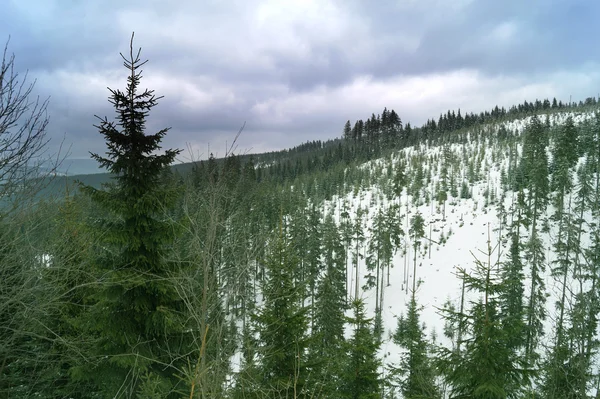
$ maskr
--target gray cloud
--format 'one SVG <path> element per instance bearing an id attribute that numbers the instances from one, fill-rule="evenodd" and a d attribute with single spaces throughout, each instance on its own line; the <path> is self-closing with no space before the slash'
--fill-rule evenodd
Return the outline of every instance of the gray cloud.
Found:
<path id="1" fill-rule="evenodd" d="M 106 87 L 124 88 L 126 75 L 118 54 L 127 51 L 131 30 L 136 32 L 135 46 L 141 46 L 150 63 L 145 67 L 143 84 L 165 97 L 150 118 L 149 130 L 172 126 L 164 145 L 184 148 L 187 144 L 206 156 L 208 148 L 224 148 L 245 121 L 247 125 L 239 144 L 241 149 L 269 150 L 296 145 L 307 140 L 338 137 L 344 122 L 380 112 L 384 106 L 398 110 L 403 120 L 419 124 L 451 107 L 476 112 L 497 104 L 506 106 L 538 97 L 580 98 L 596 94 L 600 78 L 596 72 L 600 55 L 591 50 L 595 47 L 593 29 L 600 7 L 595 1 L 535 0 L 526 7 L 518 0 L 495 2 L 481 0 L 331 1 L 288 0 L 182 1 L 171 3 L 160 1 L 109 1 L 41 0 L 24 2 L 9 0 L 0 17 L 0 39 L 11 34 L 10 50 L 16 54 L 18 68 L 30 70 L 30 77 L 37 78 L 37 92 L 42 96 L 51 95 L 51 135 L 72 145 L 72 157 L 85 157 L 88 151 L 104 152 L 103 140 L 94 127 L 94 114 L 112 116 Z"/>

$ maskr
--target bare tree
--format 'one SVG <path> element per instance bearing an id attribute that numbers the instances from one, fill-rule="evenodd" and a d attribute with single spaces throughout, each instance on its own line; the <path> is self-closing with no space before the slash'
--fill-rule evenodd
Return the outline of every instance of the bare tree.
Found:
<path id="1" fill-rule="evenodd" d="M 15 69 L 15 54 L 9 54 L 7 40 L 3 53 L 2 61 L 0 65 L 0 197 L 5 201 L 19 193 L 29 198 L 41 188 L 41 184 L 47 183 L 47 180 L 39 178 L 53 175 L 59 163 L 46 153 L 48 146 L 49 139 L 45 133 L 50 119 L 47 115 L 48 99 L 42 100 L 38 97 L 33 97 L 33 91 L 36 81 L 29 82 L 27 71 L 22 77 Z"/>
<path id="2" fill-rule="evenodd" d="M 45 316 L 56 301 L 54 297 L 44 296 L 46 286 L 42 283 L 41 274 L 47 264 L 48 256 L 38 249 L 44 230 L 43 222 L 49 215 L 40 215 L 40 210 L 29 206 L 29 201 L 48 183 L 59 162 L 53 161 L 47 153 L 49 138 L 45 135 L 48 124 L 47 107 L 48 101 L 33 97 L 34 82 L 28 82 L 27 72 L 22 76 L 15 70 L 15 55 L 9 54 L 7 40 L 0 65 L 0 264 L 0 343 L 0 396 L 28 396 L 26 389 L 37 384 L 34 377 L 42 374 L 38 371 L 47 367 L 49 358 L 39 348 L 39 343 L 51 341 L 43 326 Z M 23 369 L 31 375 L 25 385 L 20 378 L 26 374 Z"/>

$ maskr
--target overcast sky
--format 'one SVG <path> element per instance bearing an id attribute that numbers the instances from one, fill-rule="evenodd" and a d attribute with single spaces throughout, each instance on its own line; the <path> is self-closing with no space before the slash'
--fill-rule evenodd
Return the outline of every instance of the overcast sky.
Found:
<path id="1" fill-rule="evenodd" d="M 165 96 L 154 110 L 148 125 L 149 132 L 171 126 L 163 146 L 186 149 L 181 159 L 190 158 L 187 148 L 192 148 L 193 157 L 206 157 L 209 149 L 221 157 L 243 122 L 247 123 L 238 144 L 238 152 L 260 152 L 290 147 L 309 140 L 340 137 L 345 120 L 364 119 L 386 107 L 396 109 L 403 121 L 418 125 L 448 109 L 479 112 L 497 105 L 506 106 L 537 98 L 582 99 L 600 92 L 600 52 L 597 45 L 600 2 L 593 0 L 399 0 L 356 1 L 300 0 L 172 0 L 0 0 L 0 39 L 11 37 L 9 51 L 15 54 L 17 70 L 29 70 L 29 77 L 37 79 L 35 94 L 50 98 L 49 114 L 51 119 L 48 131 L 55 147 L 64 139 L 72 158 L 86 158 L 89 151 L 104 153 L 103 137 L 96 131 L 94 115 L 113 117 L 107 87 L 124 89 L 127 75 L 118 52 L 128 52 L 131 32 L 135 31 L 134 47 L 142 47 L 142 57 L 149 59 L 141 84 Z"/>

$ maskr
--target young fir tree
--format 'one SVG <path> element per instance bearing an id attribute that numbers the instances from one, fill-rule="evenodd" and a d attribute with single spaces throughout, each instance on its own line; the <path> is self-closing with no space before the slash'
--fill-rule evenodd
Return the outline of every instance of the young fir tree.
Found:
<path id="1" fill-rule="evenodd" d="M 350 267 L 348 252 L 350 252 L 353 236 L 353 225 L 350 213 L 350 208 L 348 202 L 344 201 L 342 205 L 342 210 L 339 216 L 340 223 L 339 221 L 340 238 L 344 245 L 345 273 L 346 277 L 345 280 L 346 304 L 350 303 L 347 296 L 351 295 L 350 288 L 348 285 L 352 271 Z"/>
<path id="2" fill-rule="evenodd" d="M 368 209 L 360 206 L 357 208 L 355 219 L 352 225 L 352 232 L 354 244 L 353 254 L 354 274 L 354 294 L 353 299 L 357 299 L 359 297 L 360 279 L 359 261 L 363 258 L 363 254 L 360 251 L 365 240 L 364 227 L 366 217 L 368 213 Z"/>
<path id="3" fill-rule="evenodd" d="M 352 138 L 352 130 L 350 120 L 348 120 L 345 124 L 343 129 L 343 133 L 342 137 L 347 140 L 350 141 Z"/>
<path id="4" fill-rule="evenodd" d="M 458 351 L 447 348 L 439 348 L 438 365 L 451 391 L 450 397 L 459 398 L 504 399 L 518 397 L 523 388 L 529 383 L 530 373 L 525 367 L 524 359 L 506 344 L 513 332 L 501 323 L 501 304 L 500 295 L 506 288 L 498 275 L 498 268 L 492 264 L 492 248 L 488 237 L 488 249 L 485 253 L 486 261 L 476 260 L 473 275 L 463 271 L 459 272 L 468 290 L 479 294 L 480 300 L 473 303 L 468 314 L 455 313 L 446 311 L 442 316 L 456 325 L 456 318 L 465 318 L 465 334 L 463 350 Z"/>
<path id="5" fill-rule="evenodd" d="M 424 220 L 421 214 L 417 212 L 411 219 L 409 234 L 412 240 L 413 248 L 413 273 L 412 292 L 416 291 L 417 285 L 416 273 L 417 271 L 417 257 L 418 253 L 421 243 L 421 239 L 425 236 L 424 227 Z"/>
<path id="6" fill-rule="evenodd" d="M 289 226 L 290 241 L 295 243 L 291 249 L 295 252 L 294 256 L 298 261 L 298 267 L 294 269 L 294 279 L 296 285 L 307 287 L 308 285 L 309 272 L 308 270 L 309 266 L 308 257 L 309 250 L 308 246 L 309 234 L 309 229 L 308 212 L 305 206 L 300 206 L 293 211 L 291 215 L 291 220 Z M 306 296 L 303 296 L 303 301 L 306 301 Z"/>
<path id="7" fill-rule="evenodd" d="M 378 341 L 374 335 L 371 324 L 372 319 L 367 319 L 364 308 L 364 303 L 360 300 L 353 300 L 352 305 L 354 317 L 346 318 L 352 329 L 352 336 L 346 345 L 346 362 L 342 376 L 340 387 L 341 397 L 351 399 L 381 399 L 382 396 L 380 390 L 381 380 L 379 371 L 380 361 L 377 357 L 377 351 L 379 346 Z"/>
<path id="8" fill-rule="evenodd" d="M 591 212 L 592 220 L 598 220 L 594 210 L 599 199 L 596 195 L 590 165 L 590 157 L 578 170 L 578 186 L 576 190 L 574 212 L 567 219 L 567 236 L 576 237 L 572 240 L 566 240 L 570 247 L 573 255 L 569 262 L 573 270 L 568 289 L 569 293 L 568 307 L 562 316 L 562 325 L 557 327 L 556 337 L 545 364 L 542 391 L 548 398 L 585 398 L 592 382 L 592 375 L 593 358 L 597 352 L 598 342 L 595 338 L 598 324 L 597 315 L 600 310 L 599 306 L 597 285 L 600 256 L 598 234 L 598 226 L 597 222 L 586 223 L 584 219 L 584 209 Z M 585 227 L 589 228 L 590 245 L 581 249 L 581 238 Z M 569 219 L 575 219 L 575 223 Z"/>
<path id="9" fill-rule="evenodd" d="M 546 291 L 543 276 L 545 269 L 545 249 L 540 235 L 543 215 L 548 203 L 549 188 L 548 173 L 548 159 L 546 151 L 548 143 L 548 133 L 546 127 L 535 115 L 524 131 L 523 154 L 521 166 L 525 177 L 525 185 L 528 194 L 527 201 L 527 221 L 530 227 L 529 240 L 525 247 L 525 257 L 530 270 L 530 285 L 527 309 L 527 332 L 525 350 L 527 361 L 531 365 L 537 361 L 538 357 L 536 350 L 539 338 L 543 333 L 543 321 L 546 315 L 545 303 L 546 297 Z"/>
<path id="10" fill-rule="evenodd" d="M 311 360 L 313 367 L 310 380 L 314 382 L 314 390 L 319 393 L 320 397 L 333 397 L 341 383 L 341 374 L 344 356 L 344 331 L 346 303 L 345 278 L 345 248 L 340 238 L 340 234 L 332 216 L 328 214 L 323 225 L 323 248 L 322 269 L 324 273 L 318 284 L 316 298 L 314 328 L 312 333 Z"/>
<path id="11" fill-rule="evenodd" d="M 559 129 L 553 147 L 553 167 L 552 183 L 555 194 L 553 200 L 555 211 L 551 218 L 558 226 L 558 231 L 554 244 L 556 258 L 553 263 L 552 276 L 559 281 L 561 294 L 556 304 L 558 313 L 555 329 L 555 338 L 545 365 L 544 392 L 550 398 L 571 397 L 571 387 L 576 385 L 565 384 L 565 371 L 564 364 L 573 357 L 572 346 L 567 343 L 566 330 L 566 316 L 567 296 L 570 290 L 569 278 L 574 271 L 572 267 L 574 256 L 579 250 L 579 242 L 574 241 L 578 235 L 576 231 L 577 226 L 572 214 L 572 200 L 570 192 L 572 188 L 572 168 L 578 159 L 577 150 L 577 131 L 570 116 L 564 126 Z"/>
<path id="12" fill-rule="evenodd" d="M 97 226 L 100 242 L 94 260 L 96 286 L 90 299 L 93 303 L 81 324 L 95 340 L 93 351 L 96 360 L 83 369 L 72 371 L 74 378 L 88 378 L 95 381 L 104 397 L 133 397 L 141 392 L 171 398 L 180 387 L 179 373 L 188 360 L 189 347 L 185 306 L 178 294 L 176 284 L 179 265 L 167 260 L 170 247 L 174 240 L 177 230 L 165 215 L 165 209 L 171 209 L 179 192 L 165 184 L 164 177 L 179 150 L 167 150 L 161 154 L 156 153 L 168 129 L 163 129 L 154 134 L 145 135 L 145 119 L 159 99 L 151 90 L 139 91 L 142 63 L 139 52 L 134 53 L 132 36 L 129 58 L 122 56 L 128 73 L 126 92 L 110 89 L 109 101 L 116 109 L 116 124 L 103 117 L 97 127 L 106 140 L 108 149 L 106 156 L 91 155 L 113 175 L 113 180 L 102 189 L 84 186 L 83 191 L 107 213 Z"/>
<path id="13" fill-rule="evenodd" d="M 265 279 L 262 286 L 263 302 L 262 306 L 255 318 L 259 330 L 260 344 L 259 352 L 260 356 L 260 371 L 262 382 L 262 390 L 270 398 L 293 397 L 304 397 L 305 393 L 304 388 L 306 377 L 306 371 L 308 339 L 307 335 L 308 325 L 307 308 L 301 305 L 304 298 L 304 288 L 298 282 L 294 283 L 293 274 L 300 264 L 293 249 L 282 231 L 279 237 L 273 244 L 265 264 Z"/>
<path id="14" fill-rule="evenodd" d="M 523 300 L 525 290 L 523 283 L 525 278 L 522 257 L 521 229 L 523 224 L 522 206 L 516 206 L 516 216 L 511 225 L 508 233 L 509 239 L 509 252 L 508 257 L 502 265 L 500 276 L 503 286 L 503 290 L 499 293 L 500 309 L 500 318 L 502 326 L 506 331 L 510 331 L 507 337 L 507 346 L 517 354 L 525 346 L 525 310 Z M 524 196 L 521 190 L 518 194 L 518 203 L 523 204 L 524 200 Z"/>
<path id="15" fill-rule="evenodd" d="M 305 255 L 306 269 L 306 278 L 309 297 L 311 306 L 310 307 L 311 311 L 310 315 L 311 323 L 311 329 L 314 329 L 314 305 L 315 301 L 318 277 L 321 269 L 320 265 L 320 261 L 322 250 L 322 233 L 323 225 L 321 221 L 321 212 L 313 202 L 307 212 L 307 231 L 308 235 L 306 240 L 307 250 Z"/>
<path id="16" fill-rule="evenodd" d="M 415 293 L 413 292 L 410 299 L 406 316 L 403 316 L 398 319 L 398 324 L 393 337 L 394 343 L 404 349 L 399 366 L 393 368 L 393 373 L 398 376 L 398 381 L 403 397 L 408 399 L 419 398 L 427 398 L 434 399 L 440 397 L 440 393 L 435 383 L 435 373 L 428 354 L 428 344 L 420 320 L 420 310 L 417 302 Z"/>
<path id="17" fill-rule="evenodd" d="M 397 211 L 395 205 L 386 209 L 380 208 L 375 215 L 373 222 L 369 230 L 370 231 L 368 243 L 366 264 L 368 273 L 365 277 L 365 283 L 363 289 L 376 288 L 375 329 L 375 333 L 378 339 L 381 339 L 383 332 L 383 323 L 381 311 L 383 304 L 385 281 L 385 270 L 387 266 L 388 283 L 389 281 L 390 269 L 393 256 L 400 243 L 403 232 L 396 217 Z"/>

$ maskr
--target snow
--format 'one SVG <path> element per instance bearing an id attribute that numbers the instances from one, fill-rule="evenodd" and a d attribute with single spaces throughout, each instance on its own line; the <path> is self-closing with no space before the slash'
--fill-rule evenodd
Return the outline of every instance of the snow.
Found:
<path id="1" fill-rule="evenodd" d="M 453 144 L 449 146 L 451 152 L 461 160 L 461 172 L 467 173 L 467 161 L 485 152 L 482 161 L 482 175 L 472 186 L 472 199 L 452 198 L 449 192 L 444 220 L 441 209 L 435 201 L 426 204 L 421 197 L 419 206 L 413 206 L 413 197 L 406 195 L 406 189 L 400 197 L 403 228 L 405 232 L 405 255 L 402 248 L 394 255 L 390 279 L 385 281 L 382 315 L 385 329 L 380 354 L 386 364 L 398 364 L 402 350 L 392 342 L 391 336 L 396 328 L 398 315 L 406 312 L 412 285 L 412 244 L 408 235 L 407 220 L 419 211 L 425 220 L 425 232 L 428 237 L 431 226 L 431 239 L 438 242 L 442 233 L 447 240 L 444 244 L 430 243 L 423 239 L 417 259 L 417 278 L 420 283 L 417 290 L 417 301 L 422 308 L 421 319 L 430 335 L 435 329 L 438 343 L 449 345 L 448 339 L 443 336 L 443 321 L 438 311 L 448 299 L 459 308 L 461 282 L 455 274 L 458 267 L 471 271 L 476 257 L 483 261 L 487 260 L 484 254 L 488 246 L 488 231 L 492 247 L 496 247 L 492 257 L 492 265 L 505 258 L 506 245 L 499 243 L 500 220 L 497 215 L 496 204 L 488 204 L 484 194 L 488 188 L 500 197 L 502 190 L 500 184 L 500 171 L 508 168 L 508 155 L 506 151 L 497 151 L 490 143 L 490 131 L 496 131 L 501 125 L 495 125 L 480 137 L 481 142 L 471 141 L 467 144 Z M 368 238 L 368 228 L 374 215 L 380 207 L 384 209 L 399 202 L 397 198 L 388 199 L 378 183 L 357 192 L 351 192 L 340 198 L 335 197 L 323 205 L 324 213 L 333 210 L 338 218 L 346 202 L 353 220 L 358 208 L 363 207 L 368 209 L 367 224 L 364 229 L 366 240 L 361 251 L 365 254 Z M 391 159 L 377 159 L 361 165 L 361 169 L 374 171 L 376 167 L 385 166 L 380 178 L 387 178 L 385 168 L 395 168 L 401 158 L 412 163 L 419 150 L 413 146 L 399 151 Z M 435 185 L 439 179 L 442 147 L 426 147 L 421 145 L 426 159 L 437 159 L 433 166 L 432 181 L 421 191 L 433 197 Z M 559 292 L 557 282 L 550 278 L 548 265 L 546 276 L 547 289 L 551 296 L 547 301 L 548 317 L 545 327 L 547 332 L 546 340 L 550 338 L 555 311 L 554 304 Z M 593 113 L 568 113 L 550 114 L 551 124 L 563 124 L 571 115 L 576 125 L 593 117 Z M 376 301 L 374 288 L 367 291 L 360 290 L 360 296 L 365 300 L 370 317 L 374 317 Z M 520 135 L 531 119 L 527 118 L 501 123 L 510 131 Z M 349 295 L 353 296 L 355 284 L 355 269 L 348 276 Z M 504 198 L 510 224 L 510 207 L 514 193 L 508 191 Z M 544 238 L 546 249 L 551 247 L 550 238 L 554 238 L 557 231 L 553 228 Z M 359 277 L 362 281 L 366 270 L 365 257 L 359 261 Z M 550 249 L 547 254 L 546 266 L 554 259 Z M 348 256 L 352 265 L 353 256 L 351 247 Z M 549 206 L 545 215 L 550 215 L 554 210 Z M 426 177 L 429 173 L 428 166 L 423 164 Z M 405 276 L 405 266 L 408 266 L 408 282 Z M 498 159 L 492 160 L 494 150 Z M 540 120 L 545 121 L 545 115 L 540 115 Z M 425 251 L 424 245 L 432 246 Z M 460 187 L 460 180 L 455 183 Z M 408 218 L 406 214 L 408 201 Z"/>
<path id="2" fill-rule="evenodd" d="M 386 374 L 387 365 L 398 365 L 402 351 L 390 338 L 396 329 L 398 316 L 406 312 L 411 293 L 413 275 L 413 262 L 412 243 L 408 235 L 410 218 L 419 212 L 424 219 L 426 239 L 422 239 L 421 247 L 417 255 L 416 277 L 418 282 L 417 301 L 422 308 L 421 319 L 429 336 L 435 331 L 438 343 L 449 346 L 450 342 L 443 334 L 444 323 L 439 310 L 449 300 L 459 309 L 462 282 L 456 275 L 458 269 L 472 270 L 476 260 L 486 261 L 488 244 L 494 249 L 490 261 L 495 266 L 505 259 L 508 247 L 506 242 L 500 240 L 507 230 L 498 217 L 498 202 L 503 198 L 507 216 L 506 225 L 511 223 L 511 205 L 515 200 L 515 194 L 510 191 L 504 193 L 501 184 L 501 170 L 507 171 L 509 164 L 509 152 L 507 148 L 497 148 L 494 135 L 502 125 L 511 133 L 520 135 L 533 117 L 484 126 L 479 132 L 470 132 L 467 143 L 454 143 L 444 146 L 431 146 L 427 143 L 399 150 L 390 157 L 375 159 L 358 167 L 368 175 L 369 187 L 352 187 L 341 197 L 335 196 L 321 205 L 323 218 L 332 212 L 336 222 L 340 224 L 342 212 L 347 209 L 353 222 L 359 208 L 368 211 L 363 229 L 365 239 L 360 250 L 363 256 L 359 261 L 359 295 L 365 302 L 368 317 L 374 317 L 376 305 L 376 289 L 363 290 L 369 229 L 375 214 L 380 210 L 399 204 L 401 223 L 404 233 L 404 244 L 394 255 L 389 279 L 385 278 L 382 314 L 384 328 L 383 341 L 379 353 L 384 362 L 381 373 Z M 439 181 L 444 151 L 460 162 L 458 178 L 455 182 L 459 193 L 461 184 L 469 180 L 468 169 L 471 160 L 481 161 L 475 165 L 476 178 L 468 184 L 472 194 L 471 198 L 452 197 L 449 191 L 444 211 L 435 199 L 436 185 Z M 405 188 L 399 199 L 389 193 L 389 182 L 401 160 L 410 168 L 423 159 L 425 182 L 419 198 L 413 198 Z M 550 296 L 546 302 L 548 317 L 545 323 L 545 343 L 550 341 L 556 312 L 554 306 L 561 290 L 558 282 L 550 276 L 550 265 L 554 258 L 551 248 L 557 232 L 555 226 L 551 226 L 550 231 L 542 236 L 546 249 L 546 288 Z M 595 117 L 593 112 L 565 112 L 548 115 L 552 125 L 562 125 L 571 115 L 576 125 Z M 352 242 L 347 253 L 350 269 L 347 276 L 348 296 L 353 297 L 355 290 L 354 247 Z M 239 367 L 241 358 L 238 352 L 232 359 L 234 373 Z M 468 293 L 465 299 L 465 304 L 478 298 Z M 544 217 L 551 215 L 554 209 L 549 205 Z M 545 121 L 546 115 L 539 115 L 540 120 Z M 517 144 L 517 152 L 521 152 L 521 145 Z M 589 239 L 584 235 L 582 245 Z M 523 284 L 528 287 L 527 277 Z"/>

